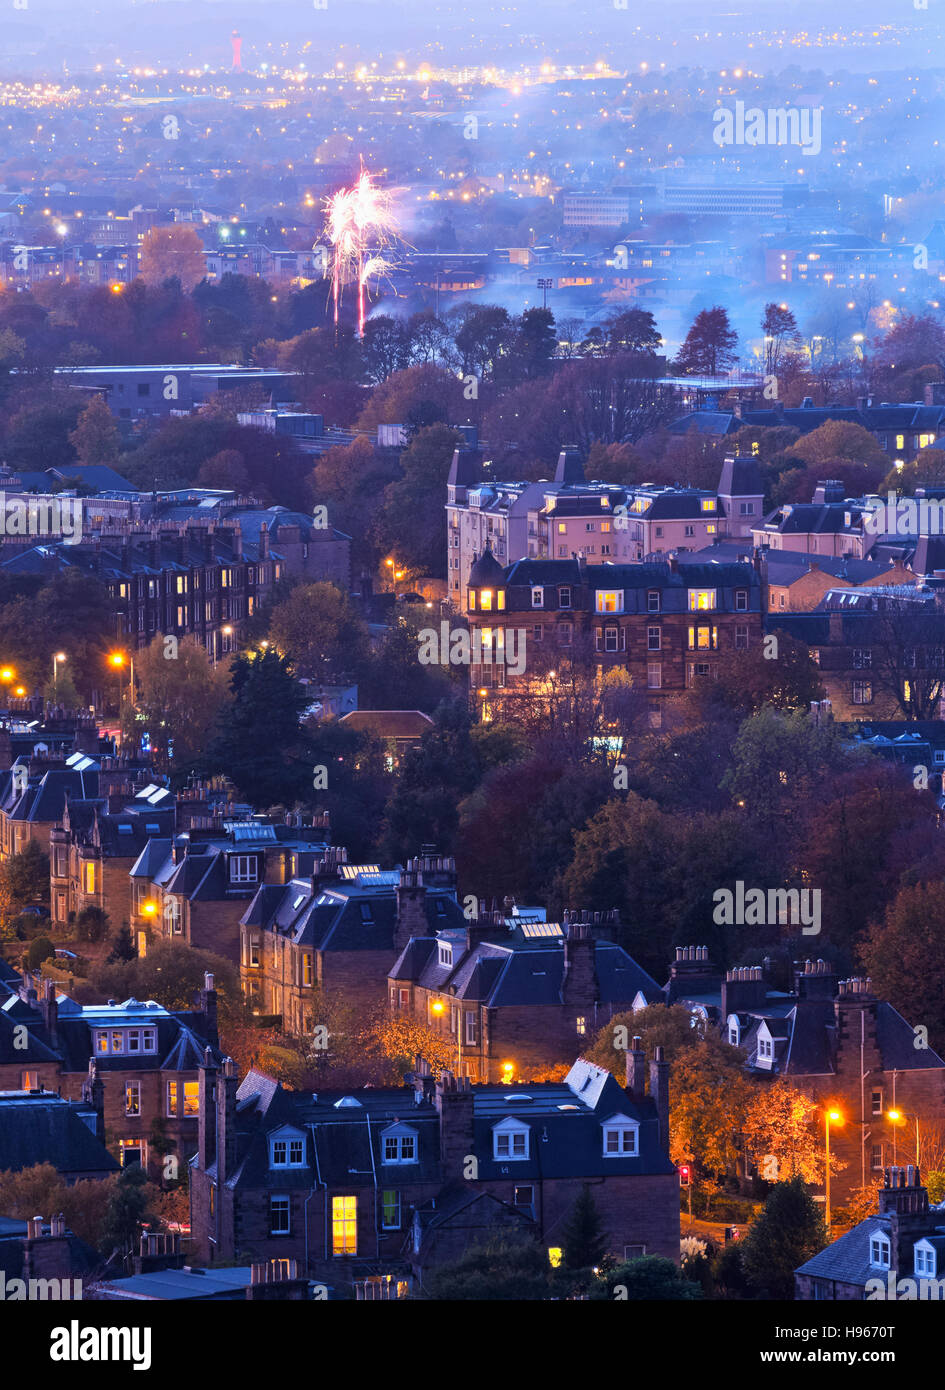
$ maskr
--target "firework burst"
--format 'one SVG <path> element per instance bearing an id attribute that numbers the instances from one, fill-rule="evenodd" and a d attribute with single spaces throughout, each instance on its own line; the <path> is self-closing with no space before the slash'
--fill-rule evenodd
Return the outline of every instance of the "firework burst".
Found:
<path id="1" fill-rule="evenodd" d="M 389 194 L 374 184 L 370 173 L 362 169 L 357 181 L 352 188 L 340 190 L 327 199 L 325 205 L 327 235 L 332 247 L 331 281 L 335 323 L 337 327 L 343 290 L 349 284 L 356 286 L 358 301 L 358 336 L 363 336 L 367 295 L 370 281 L 388 277 L 394 268 L 394 262 L 389 254 L 398 238 Z"/>

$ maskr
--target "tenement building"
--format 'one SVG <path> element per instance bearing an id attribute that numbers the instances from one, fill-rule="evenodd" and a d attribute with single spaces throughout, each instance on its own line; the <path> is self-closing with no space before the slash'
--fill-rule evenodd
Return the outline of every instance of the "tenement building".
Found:
<path id="1" fill-rule="evenodd" d="M 549 672 L 564 663 L 579 664 L 600 677 L 615 666 L 628 670 L 636 687 L 646 691 L 655 714 L 663 697 L 683 690 L 716 673 L 720 656 L 727 651 L 748 650 L 761 641 L 763 603 L 760 570 L 752 563 L 716 564 L 672 556 L 664 561 L 628 565 L 588 564 L 581 560 L 521 560 L 504 569 L 488 548 L 471 568 L 468 592 L 471 687 L 497 706 L 509 691 L 540 695 Z"/>

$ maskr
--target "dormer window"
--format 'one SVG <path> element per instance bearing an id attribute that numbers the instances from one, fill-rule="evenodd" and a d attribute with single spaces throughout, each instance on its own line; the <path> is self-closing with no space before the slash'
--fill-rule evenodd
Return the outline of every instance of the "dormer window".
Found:
<path id="1" fill-rule="evenodd" d="M 610 591 L 596 591 L 596 612 L 607 614 L 617 614 L 624 612 L 624 594 L 622 590 Z"/>
<path id="2" fill-rule="evenodd" d="M 453 963 L 453 951 L 452 944 L 448 942 L 440 941 L 438 945 L 438 962 L 441 966 L 452 967 Z"/>
<path id="3" fill-rule="evenodd" d="M 758 1037 L 757 1054 L 759 1058 L 767 1059 L 771 1059 L 773 1055 L 772 1042 L 770 1038 Z"/>
<path id="4" fill-rule="evenodd" d="M 270 1168 L 296 1168 L 303 1167 L 305 1162 L 305 1138 L 295 1130 L 283 1129 L 270 1136 Z"/>
<path id="5" fill-rule="evenodd" d="M 728 1021 L 728 1031 L 727 1035 L 729 1044 L 736 1047 L 740 1045 L 741 1030 L 739 1021 L 736 1015 L 730 1015 Z"/>
<path id="6" fill-rule="evenodd" d="M 602 1151 L 604 1157 L 624 1157 L 639 1156 L 639 1123 L 622 1114 L 617 1114 L 603 1124 L 603 1146 Z"/>
<path id="7" fill-rule="evenodd" d="M 716 599 L 717 595 L 715 589 L 689 589 L 688 594 L 688 606 L 690 612 L 701 611 L 711 611 L 716 609 L 717 605 Z"/>
<path id="8" fill-rule="evenodd" d="M 572 591 L 570 586 L 561 586 L 558 591 L 558 604 L 560 609 L 570 609 L 572 604 Z"/>
<path id="9" fill-rule="evenodd" d="M 390 1127 L 382 1133 L 382 1162 L 386 1165 L 413 1163 L 417 1162 L 418 1155 L 417 1144 L 417 1132 L 409 1126 L 399 1124 Z"/>
<path id="10" fill-rule="evenodd" d="M 258 882 L 258 860 L 256 856 L 246 855 L 231 855 L 229 861 L 229 877 L 231 883 L 244 883 L 249 884 Z"/>
<path id="11" fill-rule="evenodd" d="M 503 1161 L 513 1160 L 517 1161 L 526 1160 L 529 1156 L 529 1127 L 518 1120 L 508 1118 L 493 1127 L 493 1155 L 496 1160 Z"/>
<path id="12" fill-rule="evenodd" d="M 919 1276 L 932 1277 L 936 1276 L 937 1263 L 935 1247 L 925 1240 L 919 1240 L 914 1247 L 914 1273 Z"/>
<path id="13" fill-rule="evenodd" d="M 889 1238 L 884 1232 L 876 1231 L 870 1236 L 870 1263 L 872 1267 L 889 1270 L 891 1262 L 891 1246 Z"/>
<path id="14" fill-rule="evenodd" d="M 531 591 L 531 604 L 533 609 L 539 609 L 543 608 L 543 598 L 544 592 L 542 587 L 533 587 Z"/>

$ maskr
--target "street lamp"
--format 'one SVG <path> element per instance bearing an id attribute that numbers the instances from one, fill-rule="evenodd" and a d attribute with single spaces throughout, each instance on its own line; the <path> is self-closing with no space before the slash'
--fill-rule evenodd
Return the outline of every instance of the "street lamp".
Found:
<path id="1" fill-rule="evenodd" d="M 919 1132 L 919 1122 L 918 1115 L 914 1112 L 906 1112 L 895 1108 L 887 1111 L 887 1116 L 893 1127 L 893 1142 L 894 1146 L 893 1163 L 897 1162 L 897 1128 L 900 1122 L 905 1123 L 907 1117 L 913 1118 L 915 1127 L 915 1166 L 919 1166 L 920 1147 Z"/>
<path id="2" fill-rule="evenodd" d="M 54 699 L 58 698 L 58 665 L 67 660 L 67 655 L 63 652 L 56 652 L 53 657 L 53 683 Z"/>
<path id="3" fill-rule="evenodd" d="M 843 1116 L 837 1109 L 825 1110 L 825 1223 L 829 1234 L 831 1222 L 830 1183 L 830 1126 L 831 1122 L 841 1127 L 843 1123 Z"/>
<path id="4" fill-rule="evenodd" d="M 5 666 L 0 669 L 0 680 L 3 684 L 8 685 L 15 679 L 16 674 L 13 667 Z"/>

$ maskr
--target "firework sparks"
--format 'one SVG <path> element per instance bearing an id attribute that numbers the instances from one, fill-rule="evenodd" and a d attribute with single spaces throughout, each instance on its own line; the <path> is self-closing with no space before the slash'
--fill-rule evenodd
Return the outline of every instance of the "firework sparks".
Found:
<path id="1" fill-rule="evenodd" d="M 370 281 L 389 276 L 395 265 L 388 253 L 398 236 L 389 193 L 373 185 L 371 174 L 362 169 L 356 184 L 351 189 L 341 189 L 325 201 L 327 234 L 333 248 L 331 277 L 334 320 L 337 327 L 343 289 L 348 284 L 356 285 L 358 300 L 358 335 L 363 336 L 367 292 Z"/>

